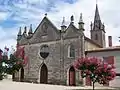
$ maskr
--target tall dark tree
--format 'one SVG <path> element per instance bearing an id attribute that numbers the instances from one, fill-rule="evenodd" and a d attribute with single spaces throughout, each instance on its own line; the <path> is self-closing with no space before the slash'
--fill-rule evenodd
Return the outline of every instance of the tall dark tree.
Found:
<path id="1" fill-rule="evenodd" d="M 20 68 L 23 67 L 23 59 L 17 57 L 15 53 L 11 54 L 9 59 L 8 56 L 7 52 L 3 52 L 0 48 L 0 80 L 4 79 L 4 78 L 7 74 L 11 74 L 12 76 L 15 72 L 19 71 Z M 6 47 L 6 49 L 7 49 L 7 48 Z"/>

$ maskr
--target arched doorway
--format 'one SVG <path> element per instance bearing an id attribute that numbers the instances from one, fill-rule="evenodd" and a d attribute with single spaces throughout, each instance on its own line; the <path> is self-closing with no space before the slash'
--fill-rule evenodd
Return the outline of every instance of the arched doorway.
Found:
<path id="1" fill-rule="evenodd" d="M 23 82 L 24 80 L 24 68 L 22 66 L 20 73 L 20 81 Z"/>
<path id="2" fill-rule="evenodd" d="M 71 86 L 75 86 L 76 85 L 75 82 L 75 70 L 73 66 L 71 66 L 69 70 L 69 85 Z"/>
<path id="3" fill-rule="evenodd" d="M 12 80 L 15 81 L 15 73 L 13 73 L 12 76 Z"/>
<path id="4" fill-rule="evenodd" d="M 41 67 L 40 76 L 40 83 L 42 83 L 47 84 L 48 78 L 48 70 L 46 65 L 44 63 Z"/>

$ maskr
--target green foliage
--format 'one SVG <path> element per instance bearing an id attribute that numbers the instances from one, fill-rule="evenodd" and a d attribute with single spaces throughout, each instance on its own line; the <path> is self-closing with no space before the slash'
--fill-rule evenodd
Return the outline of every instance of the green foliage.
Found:
<path id="1" fill-rule="evenodd" d="M 3 61 L 1 59 L 0 64 L 0 80 L 2 80 L 6 75 L 5 76 L 6 68 L 4 65 L 3 67 Z"/>
<path id="2" fill-rule="evenodd" d="M 7 71 L 7 74 L 12 74 L 16 72 L 16 71 L 20 71 L 19 70 L 22 66 L 22 62 L 21 64 L 22 60 L 23 59 L 18 58 L 14 55 L 11 54 L 10 57 L 9 61 L 8 59 L 6 63 L 8 65 L 7 69 L 6 73 Z"/>
<path id="3" fill-rule="evenodd" d="M 5 57 L 3 57 L 0 61 L 0 80 L 5 79 L 3 78 L 7 75 L 5 74 L 11 74 L 11 75 L 16 72 L 19 71 L 20 68 L 23 67 L 22 63 L 22 59 L 16 57 L 15 55 L 11 54 L 9 59 L 8 59 Z"/>

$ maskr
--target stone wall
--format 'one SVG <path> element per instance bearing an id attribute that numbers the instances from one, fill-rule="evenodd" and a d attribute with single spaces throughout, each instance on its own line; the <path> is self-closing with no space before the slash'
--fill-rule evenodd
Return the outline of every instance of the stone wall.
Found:
<path id="1" fill-rule="evenodd" d="M 72 39 L 61 40 L 50 42 L 46 42 L 42 43 L 34 44 L 25 45 L 25 55 L 28 56 L 29 60 L 27 65 L 24 68 L 24 72 L 25 70 L 24 75 L 25 75 L 24 78 L 25 81 L 29 81 L 38 82 L 39 84 L 40 80 L 40 67 L 43 61 L 43 60 L 40 56 L 39 54 L 40 52 L 40 48 L 43 44 L 47 44 L 49 47 L 49 53 L 50 53 L 48 57 L 44 60 L 44 64 L 45 63 L 48 69 L 48 83 L 55 84 L 66 84 L 67 80 L 67 76 L 68 70 L 73 63 L 75 59 L 77 59 L 81 54 L 81 50 L 82 50 L 80 45 L 81 41 L 81 39 L 79 38 L 74 38 Z M 75 58 L 72 58 L 68 57 L 68 47 L 70 44 L 74 45 L 75 49 Z"/>

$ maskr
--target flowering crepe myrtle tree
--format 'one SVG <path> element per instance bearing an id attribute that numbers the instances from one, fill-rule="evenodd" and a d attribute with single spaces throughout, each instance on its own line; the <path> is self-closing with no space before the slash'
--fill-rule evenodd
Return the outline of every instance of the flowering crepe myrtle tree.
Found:
<path id="1" fill-rule="evenodd" d="M 87 57 L 83 58 L 84 57 L 80 58 L 74 62 L 74 66 L 76 69 L 81 71 L 81 74 L 82 78 L 89 77 L 90 79 L 93 83 L 93 90 L 94 90 L 94 85 L 97 81 L 99 84 L 105 84 L 110 81 L 114 79 L 116 75 L 115 71 L 114 70 L 115 67 L 112 65 L 107 64 L 109 63 L 105 63 L 100 59 L 99 59 L 96 57 Z"/>

